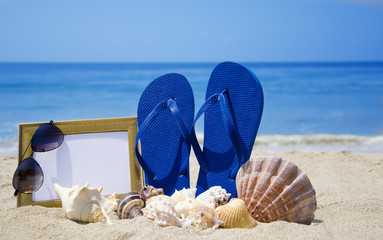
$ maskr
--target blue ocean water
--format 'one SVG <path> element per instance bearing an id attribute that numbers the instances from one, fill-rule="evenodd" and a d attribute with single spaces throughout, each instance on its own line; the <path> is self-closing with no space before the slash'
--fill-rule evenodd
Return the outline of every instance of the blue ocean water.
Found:
<path id="1" fill-rule="evenodd" d="M 256 74 L 263 87 L 265 99 L 264 113 L 259 130 L 256 145 L 265 150 L 279 151 L 292 144 L 306 146 L 322 146 L 325 150 L 324 142 L 330 147 L 335 143 L 340 143 L 341 149 L 351 150 L 355 148 L 363 152 L 383 152 L 383 62 L 354 62 L 352 63 L 242 63 Z M 135 116 L 139 97 L 146 86 L 158 76 L 171 72 L 181 73 L 189 80 L 194 92 L 197 111 L 204 101 L 206 88 L 210 74 L 217 63 L 9 63 L 0 63 L 0 155 L 16 155 L 18 123 L 22 123 L 104 118 Z M 202 135 L 204 123 L 199 123 L 196 130 Z M 367 142 L 372 143 L 360 150 L 360 145 Z"/>

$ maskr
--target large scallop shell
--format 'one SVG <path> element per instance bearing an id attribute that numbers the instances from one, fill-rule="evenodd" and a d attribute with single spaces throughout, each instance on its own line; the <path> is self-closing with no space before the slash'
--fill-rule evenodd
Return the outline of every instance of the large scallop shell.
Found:
<path id="1" fill-rule="evenodd" d="M 120 220 L 121 219 L 132 219 L 138 216 L 142 216 L 143 214 L 141 210 L 144 207 L 145 203 L 140 193 L 138 192 L 130 192 L 128 193 L 123 195 L 118 201 L 117 210 L 117 214 Z"/>
<path id="2" fill-rule="evenodd" d="M 236 185 L 239 198 L 243 199 L 249 212 L 255 220 L 262 222 L 268 222 L 280 220 L 306 224 L 310 224 L 314 218 L 314 213 L 317 207 L 315 191 L 306 174 L 301 171 L 294 163 L 277 157 L 271 158 L 259 158 L 250 160 L 242 166 L 238 172 L 236 179 Z"/>
<path id="3" fill-rule="evenodd" d="M 252 228 L 258 225 L 257 224 L 256 222 L 252 217 L 247 210 L 245 203 L 242 199 L 234 198 L 233 197 L 226 205 L 220 206 L 217 209 L 218 214 L 220 219 L 224 222 L 223 227 L 226 228 Z"/>

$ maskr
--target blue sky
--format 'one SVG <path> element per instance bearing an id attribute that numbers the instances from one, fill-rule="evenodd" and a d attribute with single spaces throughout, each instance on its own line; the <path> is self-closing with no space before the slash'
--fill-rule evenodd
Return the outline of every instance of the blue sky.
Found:
<path id="1" fill-rule="evenodd" d="M 165 1 L 151 0 L 141 1 L 116 0 L 112 1 L 84 0 L 79 1 L 69 0 L 62 1 L 54 0 L 0 0 L 0 61 L 45 62 L 217 62 L 226 60 L 239 61 L 272 62 L 295 61 L 383 61 L 383 1 L 361 0 L 268 0 L 229 1 L 223 0 Z"/>

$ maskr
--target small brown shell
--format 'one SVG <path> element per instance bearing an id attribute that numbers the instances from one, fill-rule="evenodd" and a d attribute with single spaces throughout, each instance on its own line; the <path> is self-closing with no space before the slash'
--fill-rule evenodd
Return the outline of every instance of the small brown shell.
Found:
<path id="1" fill-rule="evenodd" d="M 257 226 L 257 223 L 252 217 L 247 210 L 245 203 L 242 199 L 234 198 L 232 198 L 226 205 L 220 206 L 217 209 L 218 214 L 221 220 L 224 222 L 223 227 L 226 228 L 252 228 Z"/>
<path id="2" fill-rule="evenodd" d="M 236 185 L 239 198 L 243 199 L 249 212 L 255 220 L 262 222 L 268 222 L 280 220 L 306 224 L 310 224 L 314 218 L 314 213 L 317 207 L 315 191 L 306 174 L 301 171 L 294 163 L 277 157 L 271 158 L 259 158 L 250 160 L 242 166 L 238 172 L 236 179 Z"/>
<path id="3" fill-rule="evenodd" d="M 117 210 L 117 214 L 120 219 L 132 219 L 138 216 L 142 216 L 143 214 L 141 210 L 144 207 L 145 203 L 139 192 L 130 192 L 128 193 L 123 195 L 118 201 Z"/>
<path id="4" fill-rule="evenodd" d="M 147 185 L 147 184 L 141 189 L 140 194 L 144 201 L 145 201 L 149 198 L 158 195 L 163 195 L 164 193 L 163 188 L 156 188 L 150 185 Z"/>

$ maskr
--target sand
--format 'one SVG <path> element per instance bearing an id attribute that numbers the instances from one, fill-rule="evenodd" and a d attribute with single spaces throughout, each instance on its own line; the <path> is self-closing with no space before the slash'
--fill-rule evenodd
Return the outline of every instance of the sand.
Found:
<path id="1" fill-rule="evenodd" d="M 327 153 L 308 153 L 289 151 L 276 155 L 294 162 L 307 174 L 315 189 L 317 195 L 318 208 L 315 213 L 315 218 L 311 225 L 304 225 L 286 222 L 260 223 L 254 229 L 209 229 L 203 230 L 193 227 L 185 228 L 156 226 L 153 222 L 143 217 L 139 217 L 132 220 L 118 220 L 116 216 L 111 215 L 113 223 L 109 225 L 98 223 L 80 223 L 67 219 L 62 209 L 31 206 L 16 208 L 16 200 L 13 196 L 14 189 L 11 184 L 13 173 L 17 164 L 17 157 L 0 157 L 0 239 L 162 239 L 303 239 L 383 239 L 383 154 L 360 154 L 347 152 Z M 194 157 L 191 158 L 192 184 L 195 185 L 198 168 Z M 253 152 L 252 157 L 271 155 L 261 152 Z"/>

